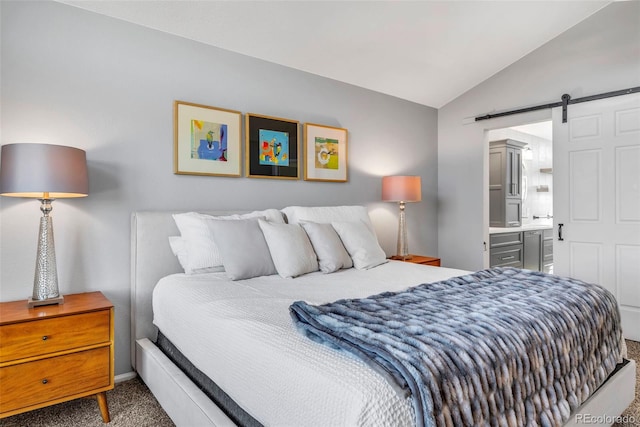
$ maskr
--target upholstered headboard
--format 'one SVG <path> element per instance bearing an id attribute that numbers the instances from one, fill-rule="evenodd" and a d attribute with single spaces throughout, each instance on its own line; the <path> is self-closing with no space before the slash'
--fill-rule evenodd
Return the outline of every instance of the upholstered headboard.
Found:
<path id="1" fill-rule="evenodd" d="M 131 338 L 132 344 L 131 349 L 132 365 L 135 369 L 135 340 L 145 337 L 155 341 L 157 330 L 153 324 L 152 299 L 152 293 L 155 286 L 162 277 L 175 273 L 182 272 L 179 262 L 173 254 L 167 237 L 180 235 L 172 215 L 182 211 L 141 211 L 132 214 L 131 223 Z M 244 213 L 248 211 L 201 211 L 206 214 L 216 215 L 227 215 L 239 213 Z"/>
<path id="2" fill-rule="evenodd" d="M 183 271 L 169 244 L 169 237 L 180 235 L 172 215 L 183 211 L 140 211 L 132 214 L 131 227 L 131 323 L 132 365 L 135 369 L 136 339 L 147 338 L 155 342 L 157 330 L 153 323 L 152 298 L 153 289 L 162 277 Z M 340 221 L 344 218 L 363 220 L 374 231 L 366 206 L 334 206 L 312 207 L 289 206 L 279 211 L 293 223 L 303 220 L 322 222 Z M 254 211 L 198 211 L 206 214 L 218 216 L 249 213 Z"/>

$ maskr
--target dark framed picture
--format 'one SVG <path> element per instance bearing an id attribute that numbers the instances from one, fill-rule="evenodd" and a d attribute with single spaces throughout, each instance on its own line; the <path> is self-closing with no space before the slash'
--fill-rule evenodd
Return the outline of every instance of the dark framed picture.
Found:
<path id="1" fill-rule="evenodd" d="M 348 133 L 347 129 L 310 123 L 304 123 L 304 180 L 313 181 L 346 182 L 348 178 L 347 159 L 348 137 Z"/>
<path id="2" fill-rule="evenodd" d="M 245 151 L 246 161 L 246 173 L 248 177 L 260 178 L 299 179 L 298 132 L 299 121 L 246 113 L 245 122 L 246 127 L 245 131 L 246 147 Z"/>
<path id="3" fill-rule="evenodd" d="M 181 174 L 220 176 L 237 177 L 241 176 L 241 112 L 179 101 L 175 101 L 174 106 L 174 174 Z"/>

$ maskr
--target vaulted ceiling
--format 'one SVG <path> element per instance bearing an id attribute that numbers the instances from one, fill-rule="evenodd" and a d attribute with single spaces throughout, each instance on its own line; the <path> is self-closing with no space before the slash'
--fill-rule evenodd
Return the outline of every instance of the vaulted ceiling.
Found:
<path id="1" fill-rule="evenodd" d="M 122 1 L 58 0 L 64 3 L 232 51 L 319 75 L 429 106 L 439 108 L 606 6 L 609 2 L 595 1 L 289 1 Z"/>

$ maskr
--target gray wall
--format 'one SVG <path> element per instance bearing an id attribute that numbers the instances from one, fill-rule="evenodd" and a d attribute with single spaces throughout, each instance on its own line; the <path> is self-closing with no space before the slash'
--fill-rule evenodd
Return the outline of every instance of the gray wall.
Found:
<path id="1" fill-rule="evenodd" d="M 423 201 L 407 207 L 412 252 L 437 256 L 436 192 L 437 188 L 437 110 L 388 96 L 215 48 L 57 3 L 1 1 L 1 143 L 46 142 L 79 147 L 87 151 L 91 194 L 85 199 L 59 200 L 54 203 L 55 236 L 61 293 L 100 290 L 116 304 L 116 374 L 131 371 L 129 360 L 129 216 L 135 210 L 194 209 L 247 209 L 301 205 L 368 204 L 382 244 L 389 255 L 394 253 L 397 227 L 397 205 L 380 203 L 381 176 L 389 174 L 414 174 L 423 176 Z M 344 184 L 264 179 L 182 176 L 173 175 L 173 100 L 180 100 L 242 111 L 349 128 L 349 182 Z M 38 201 L 1 197 L 0 301 L 24 299 L 31 293 L 35 261 L 37 228 L 40 214 Z"/>
<path id="2" fill-rule="evenodd" d="M 640 86 L 640 2 L 615 2 L 603 9 L 440 109 L 438 115 L 438 251 L 443 263 L 448 266 L 476 270 L 488 265 L 488 252 L 483 252 L 483 242 L 488 242 L 488 151 L 484 131 L 550 119 L 552 111 L 548 110 L 477 122 L 468 119 L 484 114 L 559 101 L 562 94 L 569 93 L 573 98 L 633 87 Z"/>

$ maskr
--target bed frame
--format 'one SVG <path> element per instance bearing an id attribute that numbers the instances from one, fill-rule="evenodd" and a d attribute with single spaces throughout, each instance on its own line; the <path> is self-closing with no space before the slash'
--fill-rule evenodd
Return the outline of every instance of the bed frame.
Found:
<path id="1" fill-rule="evenodd" d="M 177 426 L 236 426 L 233 422 L 177 367 L 154 344 L 158 332 L 152 322 L 152 292 L 158 280 L 167 275 L 180 272 L 181 268 L 168 243 L 168 237 L 180 235 L 171 215 L 178 212 L 143 212 L 132 213 L 131 224 L 131 360 L 133 367 Z M 635 396 L 635 361 L 629 360 L 578 409 L 566 426 L 593 425 L 611 425 L 620 414 L 631 404 Z M 247 211 L 201 211 L 213 215 L 228 215 Z M 604 422 L 593 424 L 597 419 Z"/>

